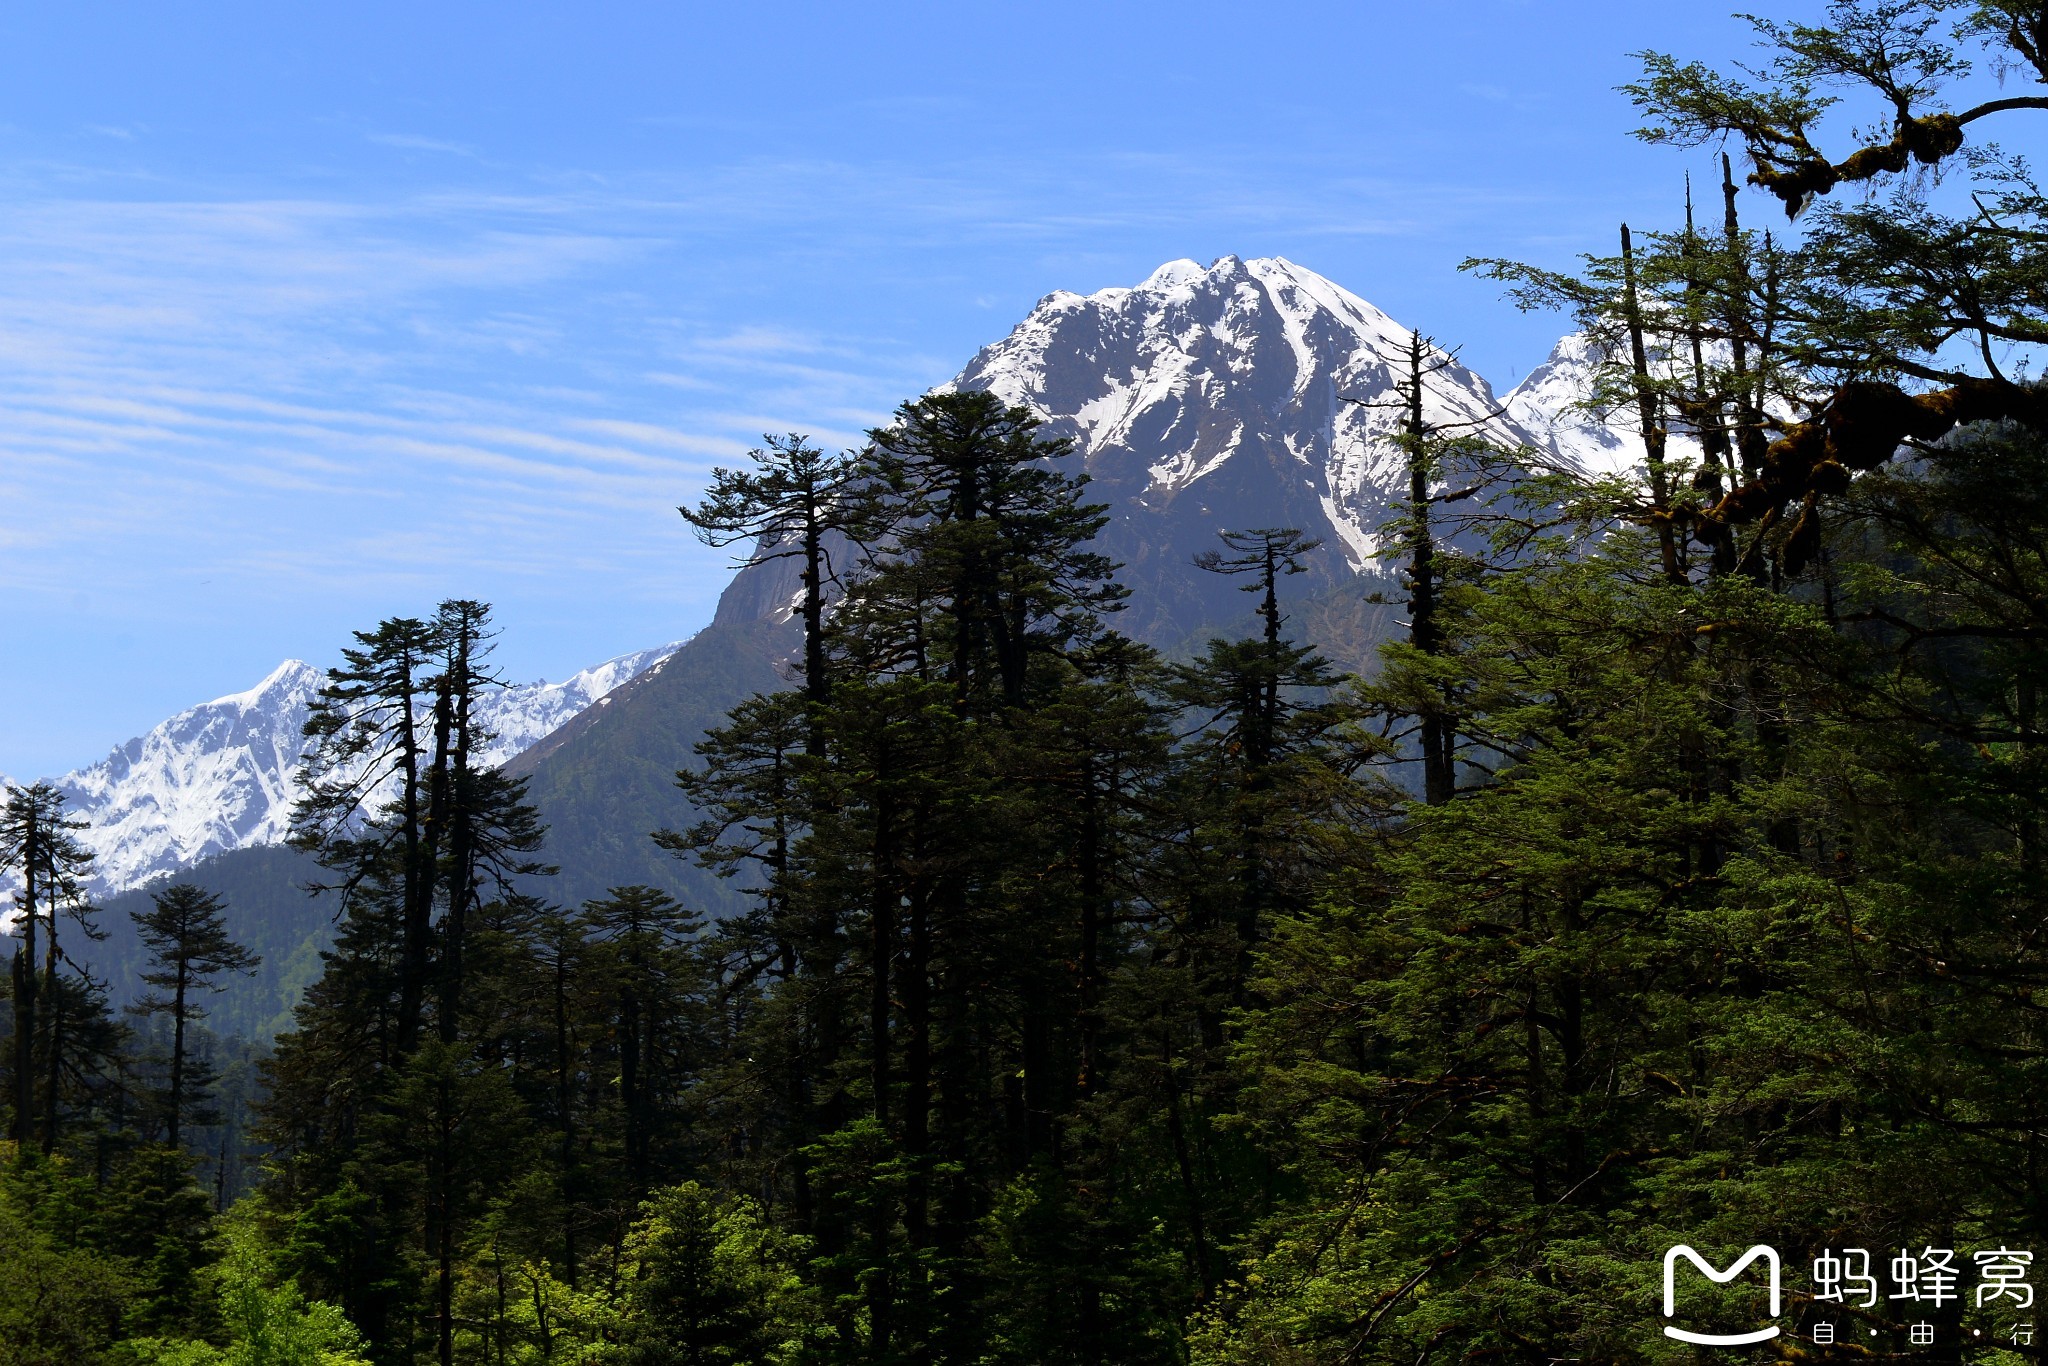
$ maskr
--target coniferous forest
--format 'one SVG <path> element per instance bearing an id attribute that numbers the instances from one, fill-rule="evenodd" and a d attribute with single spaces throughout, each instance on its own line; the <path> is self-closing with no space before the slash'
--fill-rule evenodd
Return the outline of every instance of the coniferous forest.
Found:
<path id="1" fill-rule="evenodd" d="M 135 921 L 150 961 L 138 1007 L 118 1013 L 71 955 L 96 928 L 85 849 L 54 788 L 14 788 L 0 822 L 0 854 L 17 882 L 0 1162 L 0 1362 L 10 1366 L 504 1366 L 509 1363 L 1400 1363 L 1706 1360 L 1659 1333 L 1660 1257 L 1677 1242 L 1727 1257 L 1757 1242 L 1785 1251 L 1788 1304 L 1772 1359 L 2036 1360 L 1974 1299 L 1838 1310 L 1844 1346 L 1816 1342 L 1808 1264 L 1820 1248 L 2048 1248 L 2048 401 L 2026 358 L 2048 335 L 2048 201 L 1998 131 L 2048 107 L 2048 8 L 2022 0 L 1842 0 L 1820 26 L 1762 25 L 1763 54 L 1741 72 L 1650 54 L 1632 88 L 1647 137 L 1710 167 L 1662 225 L 1622 228 L 1571 273 L 1474 260 L 1521 307 L 1565 312 L 1605 357 L 1590 405 L 1639 437 L 1649 459 L 1632 477 L 1590 478 L 1423 417 L 1437 352 L 1416 342 L 1399 385 L 1407 497 L 1379 545 L 1406 627 L 1360 675 L 1338 669 L 1287 613 L 1287 579 L 1328 549 L 1293 527 L 1230 527 L 1198 566 L 1243 590 L 1239 632 L 1170 657 L 1118 633 L 1127 590 L 1094 540 L 1107 519 L 1065 442 L 986 392 L 931 392 L 842 456 L 778 437 L 682 511 L 698 536 L 799 569 L 802 645 L 786 690 L 746 700 L 691 752 L 659 756 L 703 820 L 630 838 L 729 876 L 746 909 L 719 919 L 643 885 L 572 906 L 548 898 L 548 837 L 519 779 L 473 764 L 496 627 L 480 601 L 377 622 L 348 642 L 309 722 L 293 844 L 317 857 L 340 920 L 319 976 L 267 1054 L 206 1031 L 210 1004 L 253 965 L 206 892 L 172 882 Z M 1946 96 L 1970 64 L 2006 72 L 2002 96 L 1966 109 Z M 1885 120 L 1854 135 L 1826 119 L 1832 100 L 1876 98 Z M 1902 1325 L 1926 1314 L 1940 1345 L 1909 1349 Z"/>

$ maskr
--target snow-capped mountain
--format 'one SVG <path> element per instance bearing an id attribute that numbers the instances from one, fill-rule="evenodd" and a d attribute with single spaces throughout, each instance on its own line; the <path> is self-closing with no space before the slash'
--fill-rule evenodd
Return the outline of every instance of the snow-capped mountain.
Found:
<path id="1" fill-rule="evenodd" d="M 1353 570 L 1366 565 L 1401 478 L 1401 454 L 1390 438 L 1403 416 L 1390 402 L 1412 335 L 1379 309 L 1315 273 L 1280 258 L 1245 260 L 1227 255 L 1205 269 L 1191 260 L 1169 262 L 1135 288 L 1110 288 L 1085 296 L 1062 291 L 1046 296 L 1004 340 L 983 350 L 953 383 L 986 390 L 1047 417 L 1054 433 L 1073 436 L 1097 482 L 1130 493 L 1138 508 L 1165 510 L 1191 498 L 1205 505 L 1249 474 L 1267 486 L 1258 501 L 1312 502 Z M 1499 405 L 1485 380 L 1453 362 L 1426 382 L 1425 420 L 1482 423 Z M 1496 421 L 1496 435 L 1511 441 L 1521 436 Z M 1227 512 L 1241 524 L 1248 506 Z"/>
<path id="2" fill-rule="evenodd" d="M 113 893 L 228 850 L 283 841 L 296 792 L 293 781 L 309 706 L 323 682 L 323 673 L 303 661 L 287 660 L 253 688 L 187 709 L 111 752 L 106 758 L 57 780 L 75 812 L 91 822 L 84 838 L 96 854 L 96 891 Z M 481 757 L 493 767 L 539 741 L 622 684 L 664 661 L 678 646 L 670 645 L 620 656 L 555 683 L 539 681 L 492 691 L 479 701 L 479 720 L 494 738 Z"/>
<path id="3" fill-rule="evenodd" d="M 96 853 L 97 887 L 112 892 L 226 849 L 281 841 L 292 800 L 290 775 L 297 762 L 307 706 L 322 682 L 321 674 L 303 661 L 287 660 L 253 688 L 184 710 L 112 751 L 106 758 L 57 779 L 74 813 L 92 823 L 84 838 Z"/>
<path id="4" fill-rule="evenodd" d="M 1631 473 L 1648 461 L 1636 410 L 1631 403 L 1595 402 L 1599 370 L 1608 360 L 1603 343 L 1581 331 L 1561 338 L 1548 357 L 1503 399 L 1504 414 L 1536 449 L 1548 452 L 1562 465 L 1595 475 Z M 1667 450 L 1672 458 L 1698 459 L 1701 453 L 1697 438 L 1674 424 L 1668 435 Z M 1655 369 L 1675 366 L 1674 359 L 1652 350 L 1649 363 Z M 1725 364 L 1725 356 L 1711 358 Z"/>
<path id="5" fill-rule="evenodd" d="M 1396 384 L 1406 373 L 1411 331 L 1359 296 L 1288 260 L 1224 257 L 1205 268 L 1192 260 L 1169 262 L 1136 287 L 1048 294 L 1005 338 L 980 352 L 948 387 L 986 389 L 1045 418 L 1047 434 L 1071 436 L 1094 482 L 1088 497 L 1109 504 L 1112 520 L 1101 540 L 1140 594 L 1119 626 L 1162 643 L 1242 612 L 1230 587 L 1179 572 L 1222 528 L 1303 527 L 1327 541 L 1305 588 L 1331 587 L 1373 567 L 1380 531 L 1405 495 L 1404 458 L 1392 437 L 1402 419 Z M 1544 451 L 1565 466 L 1605 471 L 1630 462 L 1627 434 L 1574 412 L 1598 363 L 1590 348 L 1567 337 L 1546 364 L 1502 401 L 1480 376 L 1439 351 L 1427 353 L 1424 419 Z"/>
<path id="6" fill-rule="evenodd" d="M 1562 337 L 1548 357 L 1502 399 L 1507 416 L 1536 448 L 1550 451 L 1564 463 L 1594 474 L 1618 472 L 1634 467 L 1646 458 L 1633 411 L 1592 411 L 1586 406 L 1594 391 L 1598 370 L 1605 358 L 1600 343 L 1583 332 Z"/>

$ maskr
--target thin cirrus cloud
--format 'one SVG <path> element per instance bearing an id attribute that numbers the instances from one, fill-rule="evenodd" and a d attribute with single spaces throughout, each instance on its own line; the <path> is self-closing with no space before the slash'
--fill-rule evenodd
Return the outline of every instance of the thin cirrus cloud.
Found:
<path id="1" fill-rule="evenodd" d="M 770 430 L 817 427 L 816 412 L 877 411 L 927 383 L 910 351 L 747 318 L 706 295 L 729 287 L 701 238 L 744 216 L 736 198 L 715 210 L 583 186 L 557 192 L 148 199 L 138 178 L 66 174 L 26 186 L 0 227 L 0 589 L 40 646 L 0 667 L 0 772 L 59 772 L 179 707 L 244 686 L 287 654 L 322 661 L 350 630 L 456 593 L 499 603 L 509 662 L 523 675 L 558 676 L 611 654 L 678 637 L 704 619 L 729 566 L 690 538 L 674 510 Z M 83 660 L 99 691 L 59 682 L 48 659 Z M 659 375 L 695 376 L 701 387 L 680 389 Z"/>
<path id="2" fill-rule="evenodd" d="M 390 490 L 382 475 L 462 487 L 472 499 L 524 497 L 539 490 L 604 509 L 700 479 L 705 460 L 745 449 L 732 435 L 575 408 L 617 409 L 617 385 L 599 372 L 584 384 L 544 383 L 617 357 L 619 338 L 589 335 L 588 320 L 542 298 L 542 316 L 490 305 L 614 271 L 647 245 L 635 235 L 563 228 L 561 209 L 507 223 L 504 204 L 414 204 L 383 208 L 300 200 L 210 204 L 58 203 L 33 206 L 0 230 L 0 432 L 32 504 L 40 488 L 55 523 L 73 520 L 78 506 L 63 503 L 66 479 L 99 482 L 120 468 L 160 489 L 186 471 L 208 476 L 181 491 L 194 500 L 246 479 L 374 499 Z M 674 359 L 760 376 L 780 352 L 812 353 L 815 344 L 760 328 L 674 347 Z M 772 387 L 798 391 L 806 380 L 825 380 L 838 398 L 861 377 L 798 364 L 777 367 Z"/>
<path id="3" fill-rule="evenodd" d="M 1414 233 L 1433 218 L 1491 208 L 1463 190 L 1407 186 L 1399 217 L 1353 213 L 1253 193 L 1187 158 L 1116 156 L 1081 171 L 1100 182 L 1086 212 L 1048 208 L 1049 188 L 1018 168 L 972 164 L 932 170 L 781 159 L 717 168 L 685 183 L 441 192 L 383 203 L 297 198 L 197 201 L 47 199 L 27 203 L 0 227 L 0 435 L 24 467 L 29 511 L 62 512 L 75 485 L 123 468 L 192 510 L 242 485 L 375 503 L 388 497 L 391 476 L 478 504 L 546 492 L 593 511 L 626 506 L 661 485 L 665 504 L 711 460 L 736 455 L 764 429 L 825 427 L 818 436 L 843 441 L 964 359 L 722 316 L 635 279 L 636 271 L 703 272 L 692 247 L 785 215 L 812 224 L 780 248 L 844 259 L 886 238 L 900 261 L 921 243 L 1009 239 L 1058 245 L 1104 231 L 1191 215 L 1255 221 L 1293 216 L 1306 232 Z M 216 507 L 212 520 L 245 535 L 265 526 L 317 563 L 327 539 L 266 508 L 261 519 Z M 373 134 L 387 146 L 453 152 L 468 148 L 410 134 Z M 1378 186 L 1353 183 L 1345 200 L 1385 200 Z M 535 544 L 525 562 L 543 573 L 557 552 Z"/>
<path id="4" fill-rule="evenodd" d="M 400 133 L 375 133 L 367 135 L 368 141 L 374 144 L 409 151 L 425 151 L 465 157 L 474 159 L 477 155 L 474 149 L 463 144 L 414 134 Z"/>

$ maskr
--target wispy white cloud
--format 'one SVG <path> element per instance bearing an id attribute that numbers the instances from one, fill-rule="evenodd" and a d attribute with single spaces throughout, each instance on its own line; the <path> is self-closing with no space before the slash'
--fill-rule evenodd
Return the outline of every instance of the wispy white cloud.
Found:
<path id="1" fill-rule="evenodd" d="M 375 144 L 406 150 L 434 152 L 472 158 L 476 155 L 473 149 L 463 144 L 414 134 L 396 133 L 375 133 L 368 135 L 367 140 Z"/>
<path id="2" fill-rule="evenodd" d="M 730 318 L 711 326 L 634 287 L 633 277 L 673 252 L 653 201 L 605 199 L 585 189 L 563 195 L 440 195 L 382 203 L 280 197 L 255 200 L 29 199 L 0 228 L 0 591 L 57 607 L 88 584 L 92 601 L 169 605 L 201 580 L 235 584 L 247 603 L 341 593 L 371 613 L 394 609 L 388 596 L 459 578 L 485 594 L 675 595 L 677 579 L 722 575 L 673 516 L 718 463 L 740 458 L 762 430 L 819 425 L 806 414 L 900 390 L 903 367 L 853 339 Z M 648 360 L 687 368 L 690 399 L 649 374 Z M 733 404 L 768 415 L 734 429 Z M 667 620 L 654 633 L 672 637 L 690 623 Z"/>
<path id="3" fill-rule="evenodd" d="M 571 427 L 609 435 L 643 445 L 683 450 L 693 454 L 725 458 L 741 454 L 745 448 L 738 443 L 724 438 L 715 438 L 644 422 L 613 419 L 591 418 L 570 421 Z"/>

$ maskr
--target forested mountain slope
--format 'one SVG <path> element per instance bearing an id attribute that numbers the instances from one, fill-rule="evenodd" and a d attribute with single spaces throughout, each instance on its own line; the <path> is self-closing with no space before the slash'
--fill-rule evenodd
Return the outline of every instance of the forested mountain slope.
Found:
<path id="1" fill-rule="evenodd" d="M 720 618 L 681 647 L 662 664 L 578 716 L 553 737 L 507 764 L 506 773 L 529 778 L 529 794 L 549 828 L 545 858 L 560 869 L 554 876 L 532 880 L 536 893 L 570 906 L 604 894 L 609 887 L 636 883 L 663 887 L 699 909 L 722 914 L 739 906 L 738 894 L 725 882 L 657 848 L 649 837 L 653 830 L 686 824 L 695 817 L 674 786 L 675 770 L 692 763 L 691 747 L 741 699 L 787 685 L 778 663 L 794 649 L 790 624 L 769 619 L 727 620 L 722 609 Z"/>

